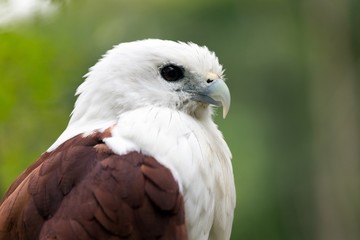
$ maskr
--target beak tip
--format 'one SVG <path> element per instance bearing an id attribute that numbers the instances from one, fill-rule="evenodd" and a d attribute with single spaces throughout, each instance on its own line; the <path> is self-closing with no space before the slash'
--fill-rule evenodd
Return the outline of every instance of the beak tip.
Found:
<path id="1" fill-rule="evenodd" d="M 223 119 L 225 119 L 227 115 L 227 112 L 224 108 L 223 110 Z"/>
<path id="2" fill-rule="evenodd" d="M 225 119 L 228 114 L 229 110 L 229 106 L 223 105 L 223 119 Z"/>

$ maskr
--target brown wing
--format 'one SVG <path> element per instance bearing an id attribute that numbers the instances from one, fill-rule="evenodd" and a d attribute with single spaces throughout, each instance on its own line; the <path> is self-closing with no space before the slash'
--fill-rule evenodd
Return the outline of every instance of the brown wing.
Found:
<path id="1" fill-rule="evenodd" d="M 108 133 L 95 133 L 87 137 L 77 136 L 67 141 L 52 152 L 43 154 L 39 160 L 31 166 L 15 181 L 6 194 L 0 206 L 0 239 L 129 239 L 187 239 L 187 233 L 184 214 L 184 202 L 177 183 L 169 170 L 160 164 L 153 158 L 137 152 L 132 152 L 120 156 L 113 153 L 102 140 Z"/>

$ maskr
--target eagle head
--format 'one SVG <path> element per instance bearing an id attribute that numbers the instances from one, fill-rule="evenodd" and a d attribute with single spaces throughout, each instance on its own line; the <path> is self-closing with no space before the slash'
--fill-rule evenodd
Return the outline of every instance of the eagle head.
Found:
<path id="1" fill-rule="evenodd" d="M 85 76 L 85 81 L 79 87 L 77 91 L 78 98 L 69 124 L 87 122 L 91 120 L 104 121 L 114 120 L 124 112 L 148 106 L 164 107 L 184 112 L 198 119 L 211 117 L 213 111 L 211 106 L 223 106 L 223 118 L 227 115 L 230 105 L 230 92 L 224 81 L 223 70 L 215 54 L 205 47 L 201 47 L 193 43 L 176 42 L 166 40 L 148 39 L 132 42 L 119 44 L 105 54 L 102 59 L 95 64 Z"/>

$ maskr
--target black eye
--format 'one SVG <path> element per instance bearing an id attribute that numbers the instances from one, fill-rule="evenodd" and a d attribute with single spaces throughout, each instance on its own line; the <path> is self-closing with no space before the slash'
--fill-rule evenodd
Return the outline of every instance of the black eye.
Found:
<path id="1" fill-rule="evenodd" d="M 172 65 L 167 65 L 161 68 L 160 72 L 162 77 L 167 81 L 176 81 L 184 77 L 183 69 L 181 67 L 174 65 L 170 64 Z"/>

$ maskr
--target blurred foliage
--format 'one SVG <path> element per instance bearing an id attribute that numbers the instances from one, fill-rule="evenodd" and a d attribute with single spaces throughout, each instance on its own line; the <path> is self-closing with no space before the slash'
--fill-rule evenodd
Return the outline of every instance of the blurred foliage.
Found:
<path id="1" fill-rule="evenodd" d="M 360 213 L 359 116 L 360 32 L 359 2 L 354 0 L 334 1 L 309 0 L 299 1 L 276 0 L 172 1 L 159 0 L 147 1 L 106 0 L 101 2 L 86 0 L 62 3 L 58 13 L 46 19 L 40 18 L 0 28 L 0 193 L 4 193 L 13 180 L 32 162 L 55 141 L 65 127 L 75 99 L 74 94 L 76 88 L 82 81 L 82 77 L 104 52 L 113 45 L 121 42 L 147 38 L 159 38 L 194 42 L 214 50 L 227 70 L 226 74 L 232 95 L 232 107 L 227 119 L 216 118 L 233 153 L 233 161 L 237 192 L 237 204 L 232 239 L 260 240 L 319 239 L 359 239 Z"/>

